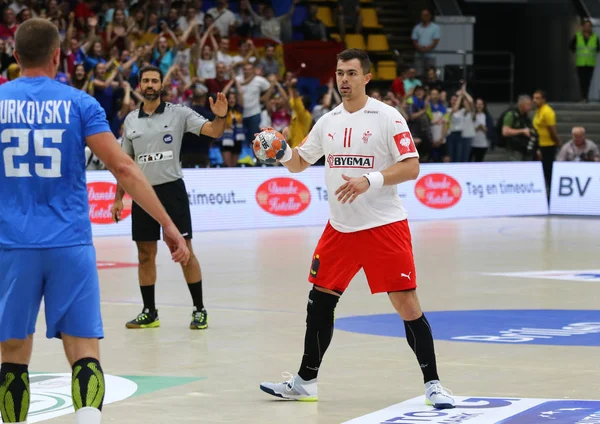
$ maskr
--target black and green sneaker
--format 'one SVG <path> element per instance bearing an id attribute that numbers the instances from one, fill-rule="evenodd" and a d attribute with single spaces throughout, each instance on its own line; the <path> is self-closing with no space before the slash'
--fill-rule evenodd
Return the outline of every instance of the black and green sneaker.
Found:
<path id="1" fill-rule="evenodd" d="M 151 313 L 149 309 L 145 308 L 135 319 L 130 321 L 126 323 L 126 328 L 133 329 L 152 328 L 156 328 L 160 327 L 160 323 L 157 309 Z"/>
<path id="2" fill-rule="evenodd" d="M 190 325 L 190 329 L 206 329 L 208 326 L 208 318 L 206 309 L 202 308 L 199 312 L 194 306 L 194 310 L 192 314 L 193 319 Z"/>

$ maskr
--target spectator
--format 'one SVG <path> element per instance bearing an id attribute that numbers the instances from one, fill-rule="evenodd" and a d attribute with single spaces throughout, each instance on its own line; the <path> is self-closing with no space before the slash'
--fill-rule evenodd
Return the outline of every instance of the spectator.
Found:
<path id="1" fill-rule="evenodd" d="M 181 155 L 182 167 L 187 168 L 206 168 L 210 166 L 209 157 L 209 150 L 212 144 L 214 144 L 214 139 L 208 136 L 201 134 L 197 134 L 185 132 L 182 141 Z M 207 120 L 212 121 L 215 117 L 208 104 L 207 95 L 207 91 L 203 88 L 196 88 L 193 94 L 191 108 L 196 112 L 206 118 Z"/>
<path id="2" fill-rule="evenodd" d="M 243 1 L 240 1 L 239 13 L 236 16 L 236 32 L 238 36 L 246 38 L 255 36 L 256 29 L 254 24 L 254 20 L 251 13 L 249 4 Z"/>
<path id="3" fill-rule="evenodd" d="M 430 160 L 434 162 L 441 162 L 446 156 L 446 138 L 447 132 L 446 117 L 448 112 L 446 107 L 441 100 L 440 95 L 440 91 L 434 88 L 430 91 L 428 109 L 427 113 L 431 122 L 432 148 L 430 154 Z"/>
<path id="4" fill-rule="evenodd" d="M 226 68 L 225 64 L 221 63 L 217 63 L 216 68 L 216 77 L 204 80 L 207 88 L 208 88 L 208 94 L 215 95 L 219 92 L 224 92 L 225 87 L 230 86 L 230 80 L 225 78 L 226 72 Z M 239 99 L 235 99 L 241 103 L 244 103 Z"/>
<path id="5" fill-rule="evenodd" d="M 114 14 L 117 10 L 119 10 L 123 12 L 126 18 L 128 18 L 129 14 L 128 10 L 126 6 L 125 0 L 116 0 L 115 5 L 115 6 L 109 9 L 106 13 L 104 17 L 104 21 L 107 25 L 113 22 L 113 18 Z"/>
<path id="6" fill-rule="evenodd" d="M 444 86 L 443 82 L 439 79 L 437 75 L 437 71 L 435 67 L 429 67 L 426 76 L 424 84 L 429 90 L 434 89 L 438 90 L 440 93 L 444 92 Z"/>
<path id="7" fill-rule="evenodd" d="M 315 123 L 324 115 L 330 111 L 340 103 L 341 103 L 341 98 L 338 92 L 334 87 L 333 79 L 329 79 L 327 86 L 327 91 L 321 95 L 317 104 L 312 111 L 313 123 Z"/>
<path id="8" fill-rule="evenodd" d="M 71 85 L 75 88 L 87 92 L 91 79 L 93 71 L 86 73 L 85 66 L 81 63 L 74 66 L 74 70 L 72 74 L 71 81 Z"/>
<path id="9" fill-rule="evenodd" d="M 339 32 L 342 40 L 345 40 L 346 28 L 350 27 L 354 28 L 356 33 L 360 34 L 362 30 L 362 17 L 360 13 L 360 0 L 339 0 L 338 7 L 338 13 L 337 20 Z"/>
<path id="10" fill-rule="evenodd" d="M 416 68 L 412 67 L 408 69 L 406 75 L 406 79 L 404 79 L 404 89 L 406 97 L 412 96 L 414 89 L 418 86 L 422 86 L 422 82 L 416 77 L 417 73 Z"/>
<path id="11" fill-rule="evenodd" d="M 305 20 L 302 25 L 302 29 L 303 35 L 304 40 L 315 40 L 326 41 L 328 40 L 326 28 L 322 21 L 317 18 L 318 9 L 317 5 L 311 4 L 308 11 L 308 16 Z"/>
<path id="12" fill-rule="evenodd" d="M 447 140 L 447 153 L 452 162 L 469 162 L 472 139 L 475 135 L 473 98 L 466 92 L 466 83 L 462 87 L 451 100 L 452 110 L 450 116 L 450 133 Z"/>
<path id="13" fill-rule="evenodd" d="M 426 69 L 432 66 L 435 66 L 435 55 L 432 53 L 437 46 L 440 40 L 440 29 L 438 25 L 432 22 L 432 15 L 430 11 L 424 8 L 421 13 L 421 23 L 417 24 L 413 29 L 411 38 L 416 52 L 415 56 L 418 69 L 419 75 L 424 75 Z"/>
<path id="14" fill-rule="evenodd" d="M 533 101 L 536 106 L 536 112 L 534 117 L 533 124 L 539 138 L 538 143 L 539 147 L 538 152 L 538 159 L 542 161 L 543 168 L 547 186 L 549 187 L 551 180 L 553 163 L 557 152 L 557 147 L 561 147 L 561 142 L 558 135 L 556 125 L 556 115 L 554 111 L 546 101 L 546 95 L 544 91 L 540 90 L 534 92 Z"/>
<path id="15" fill-rule="evenodd" d="M 280 42 L 282 41 L 281 32 L 281 25 L 282 21 L 290 19 L 294 12 L 295 6 L 300 0 L 293 0 L 290 9 L 286 14 L 276 17 L 272 6 L 268 5 L 264 7 L 262 16 L 256 13 L 252 8 L 248 0 L 240 0 L 247 5 L 248 9 L 252 15 L 256 24 L 259 26 L 261 36 L 267 38 Z"/>
<path id="16" fill-rule="evenodd" d="M 212 8 L 207 11 L 207 14 L 210 14 L 214 19 L 214 21 L 219 31 L 219 35 L 222 37 L 229 37 L 229 35 L 235 33 L 236 19 L 235 14 L 228 9 L 228 4 L 226 0 L 216 0 L 216 7 Z"/>
<path id="17" fill-rule="evenodd" d="M 14 44 L 14 36 L 18 28 L 15 11 L 9 7 L 3 10 L 3 19 L 0 25 L 0 37 L 7 41 L 11 49 L 12 54 L 12 48 Z"/>
<path id="18" fill-rule="evenodd" d="M 595 142 L 586 138 L 585 128 L 581 127 L 573 127 L 571 132 L 573 138 L 562 147 L 556 159 L 558 161 L 580 161 L 589 162 L 593 161 L 598 162 L 600 161 L 600 150 Z"/>
<path id="19" fill-rule="evenodd" d="M 268 80 L 256 74 L 256 70 L 254 64 L 246 63 L 243 69 L 243 76 L 237 78 L 241 86 L 241 90 L 243 95 L 243 124 L 246 131 L 246 140 L 253 140 L 256 133 L 260 132 L 261 112 L 261 95 L 272 87 Z"/>
<path id="20" fill-rule="evenodd" d="M 511 159 L 516 161 L 531 160 L 532 151 L 528 149 L 531 138 L 536 135 L 533 129 L 533 124 L 529 118 L 529 114 L 532 108 L 532 101 L 530 96 L 526 95 L 522 95 L 518 97 L 517 107 L 508 111 L 504 116 L 502 123 L 502 134 L 503 143 L 499 144 L 505 144 Z"/>
<path id="21" fill-rule="evenodd" d="M 13 55 L 9 55 L 6 51 L 6 42 L 5 40 L 0 38 L 0 74 L 4 74 L 4 73 L 8 68 L 9 65 L 16 62 Z"/>
<path id="22" fill-rule="evenodd" d="M 421 86 L 414 87 L 413 95 L 407 98 L 408 125 L 415 140 L 415 144 L 423 161 L 428 157 L 433 144 L 431 135 L 430 120 L 429 116 L 427 115 L 429 107 L 429 100 L 426 96 L 425 89 Z"/>
<path id="23" fill-rule="evenodd" d="M 289 129 L 289 146 L 294 148 L 300 145 L 304 139 L 309 133 L 312 123 L 312 114 L 309 112 L 310 102 L 309 98 L 300 95 L 296 86 L 296 82 L 293 82 L 288 89 L 289 97 L 289 105 L 292 111 L 292 117 Z"/>
<path id="24" fill-rule="evenodd" d="M 481 99 L 477 99 L 475 106 L 475 135 L 472 140 L 471 147 L 470 161 L 479 162 L 483 162 L 487 151 L 490 145 L 488 138 L 488 131 L 487 108 L 485 102 Z"/>
<path id="25" fill-rule="evenodd" d="M 243 101 L 241 98 L 242 93 L 228 92 L 227 97 L 229 106 L 226 121 L 226 126 L 223 134 L 221 138 L 221 151 L 224 167 L 236 167 L 243 145 L 246 141 L 246 134 L 243 125 L 242 109 L 240 105 Z M 230 84 L 237 80 L 232 80 Z"/>
<path id="26" fill-rule="evenodd" d="M 394 93 L 401 102 L 406 96 L 405 86 L 404 82 L 407 78 L 408 70 L 399 67 L 398 71 L 398 75 L 391 84 L 391 88 Z"/>
<path id="27" fill-rule="evenodd" d="M 587 19 L 583 25 L 583 30 L 578 32 L 572 39 L 570 44 L 570 48 L 575 54 L 575 58 L 582 99 L 586 103 L 588 99 L 589 90 L 597 60 L 597 56 L 600 51 L 600 43 L 597 35 L 593 31 L 592 23 Z"/>
<path id="28" fill-rule="evenodd" d="M 279 63 L 275 57 L 275 44 L 267 44 L 265 47 L 264 57 L 259 60 L 257 64 L 257 68 L 262 76 L 267 77 L 274 74 L 279 78 L 280 74 L 280 67 Z"/>

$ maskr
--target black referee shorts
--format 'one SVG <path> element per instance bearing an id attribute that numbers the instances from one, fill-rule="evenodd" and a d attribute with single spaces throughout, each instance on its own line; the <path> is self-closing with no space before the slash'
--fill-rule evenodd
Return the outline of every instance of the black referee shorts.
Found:
<path id="1" fill-rule="evenodd" d="M 183 180 L 180 179 L 175 181 L 154 186 L 153 187 L 159 199 L 170 217 L 185 239 L 192 239 L 192 227 L 189 201 L 185 185 Z M 148 242 L 161 240 L 161 228 L 159 223 L 137 204 L 133 201 L 132 208 L 132 237 L 135 242 Z"/>

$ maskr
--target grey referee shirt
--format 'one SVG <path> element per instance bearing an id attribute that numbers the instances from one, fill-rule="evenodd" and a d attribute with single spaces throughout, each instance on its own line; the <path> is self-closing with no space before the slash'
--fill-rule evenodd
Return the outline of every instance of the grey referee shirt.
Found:
<path id="1" fill-rule="evenodd" d="M 122 143 L 123 150 L 135 160 L 152 186 L 171 182 L 183 178 L 180 160 L 180 152 L 184 133 L 188 132 L 199 134 L 203 126 L 208 120 L 193 110 L 185 106 L 172 104 L 167 102 L 162 102 L 152 115 L 146 114 L 143 110 L 143 105 L 137 110 L 131 112 L 125 119 Z"/>

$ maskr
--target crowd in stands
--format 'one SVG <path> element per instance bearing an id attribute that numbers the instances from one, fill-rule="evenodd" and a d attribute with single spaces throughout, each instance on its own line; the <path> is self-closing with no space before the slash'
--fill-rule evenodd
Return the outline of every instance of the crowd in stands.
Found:
<path id="1" fill-rule="evenodd" d="M 62 40 L 62 60 L 56 79 L 88 93 L 102 105 L 115 136 L 120 137 L 124 120 L 128 113 L 138 108 L 143 99 L 137 88 L 139 70 L 148 63 L 158 66 L 164 74 L 163 100 L 190 106 L 209 119 L 214 119 L 207 99 L 219 92 L 225 92 L 230 106 L 225 134 L 218 140 L 186 134 L 181 157 L 184 167 L 256 165 L 249 143 L 260 128 L 269 126 L 279 130 L 290 127 L 289 143 L 293 147 L 299 145 L 318 119 L 341 102 L 333 79 L 321 87 L 317 95 L 312 98 L 299 88 L 298 75 L 284 67 L 282 43 L 298 40 L 326 41 L 339 38 L 319 18 L 319 7 L 304 4 L 306 15 L 299 26 L 292 28 L 291 22 L 299 0 L 290 1 L 290 9 L 275 16 L 275 2 L 179 0 L 114 0 L 101 2 L 96 0 L 14 0 L 11 4 L 4 3 L 0 28 L 0 83 L 17 78 L 20 71 L 12 55 L 15 33 L 20 23 L 32 17 L 48 18 L 58 27 Z M 370 90 L 369 95 L 398 109 L 406 118 L 424 162 L 456 162 L 483 161 L 489 147 L 494 144 L 497 131 L 483 99 L 472 98 L 465 84 L 457 90 L 440 81 L 437 68 L 417 66 L 422 72 L 412 67 L 400 71 L 394 80 L 390 79 L 387 90 Z M 427 65 L 440 36 L 439 28 L 431 20 L 431 13 L 423 11 L 422 20 L 412 32 L 417 59 L 422 55 L 419 65 Z M 349 30 L 359 31 L 363 23 L 359 0 L 343 0 L 338 5 L 338 32 Z"/>

